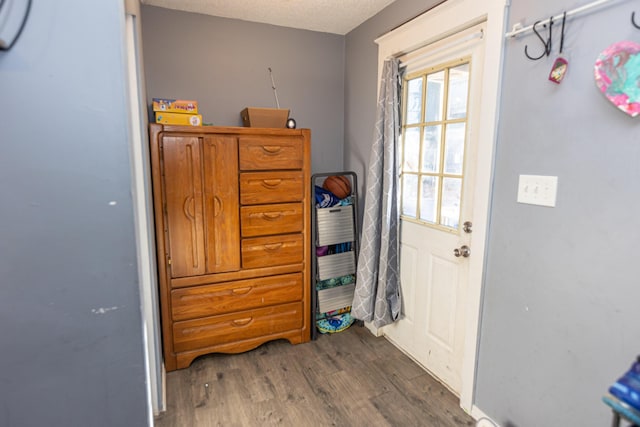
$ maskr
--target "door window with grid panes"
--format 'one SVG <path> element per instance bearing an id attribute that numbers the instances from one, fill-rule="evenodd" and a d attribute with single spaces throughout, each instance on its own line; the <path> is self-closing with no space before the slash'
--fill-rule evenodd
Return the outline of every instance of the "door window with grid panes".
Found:
<path id="1" fill-rule="evenodd" d="M 452 231 L 457 231 L 459 226 L 464 175 L 464 162 L 469 84 L 470 59 L 466 58 L 460 60 L 407 75 L 404 80 L 404 110 L 401 142 L 403 155 L 400 172 L 402 185 L 401 204 L 401 219 L 415 221 Z"/>

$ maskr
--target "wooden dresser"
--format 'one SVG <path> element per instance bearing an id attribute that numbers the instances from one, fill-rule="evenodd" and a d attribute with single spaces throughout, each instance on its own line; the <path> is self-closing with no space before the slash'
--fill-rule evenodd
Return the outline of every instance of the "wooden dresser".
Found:
<path id="1" fill-rule="evenodd" d="M 284 338 L 294 344 L 308 341 L 310 337 L 310 204 L 310 130 L 171 126 L 150 124 L 150 140 L 164 358 L 167 371 L 188 367 L 195 357 L 212 352 L 237 353 L 252 349 L 269 340 Z"/>

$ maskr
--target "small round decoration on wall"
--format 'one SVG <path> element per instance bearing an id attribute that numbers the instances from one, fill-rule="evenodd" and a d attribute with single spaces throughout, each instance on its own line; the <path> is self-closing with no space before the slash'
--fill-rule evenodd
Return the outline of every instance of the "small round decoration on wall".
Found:
<path id="1" fill-rule="evenodd" d="M 619 109 L 632 117 L 640 115 L 640 44 L 629 41 L 621 41 L 611 45 L 600 54 L 595 63 L 595 77 L 596 83 L 602 94 L 614 105 Z"/>

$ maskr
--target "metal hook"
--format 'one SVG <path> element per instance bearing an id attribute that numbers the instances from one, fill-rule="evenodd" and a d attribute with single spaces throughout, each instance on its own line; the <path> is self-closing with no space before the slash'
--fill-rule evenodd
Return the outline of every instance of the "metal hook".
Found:
<path id="1" fill-rule="evenodd" d="M 635 18 L 635 10 L 631 15 L 631 22 L 633 26 L 637 29 L 640 29 L 640 25 L 636 23 Z"/>
<path id="2" fill-rule="evenodd" d="M 561 39 L 559 53 L 561 54 L 563 50 L 564 43 L 565 25 L 566 17 L 567 13 L 566 10 L 563 14 L 562 24 L 561 31 Z"/>
<path id="3" fill-rule="evenodd" d="M 552 15 L 549 19 L 549 28 L 548 41 L 546 45 L 546 55 L 549 56 L 551 52 L 552 48 L 552 30 L 554 22 L 553 20 L 553 16 Z"/>
<path id="4" fill-rule="evenodd" d="M 528 50 L 528 45 L 525 45 L 525 47 L 524 52 L 526 57 L 531 60 L 538 60 L 545 56 L 547 53 L 547 44 L 538 31 L 536 27 L 542 21 L 538 21 L 533 24 L 532 30 L 533 28 L 533 31 L 545 47 L 545 48 L 542 54 L 538 57 L 533 57 L 529 55 Z M 544 28 L 547 25 L 543 25 Z"/>

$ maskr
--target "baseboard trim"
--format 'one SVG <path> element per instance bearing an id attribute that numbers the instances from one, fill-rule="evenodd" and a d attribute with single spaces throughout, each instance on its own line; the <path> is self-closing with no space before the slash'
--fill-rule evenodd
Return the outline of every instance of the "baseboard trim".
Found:
<path id="1" fill-rule="evenodd" d="M 492 422 L 495 426 L 499 427 L 499 424 L 492 419 L 488 416 L 479 408 L 475 405 L 473 405 L 471 409 L 471 413 L 470 414 L 474 420 L 478 421 L 482 419 L 485 419 Z"/>

